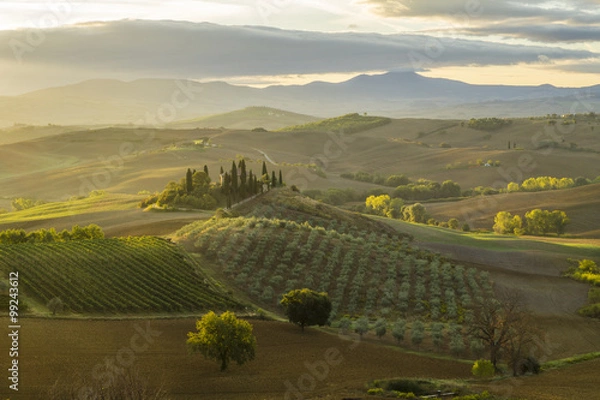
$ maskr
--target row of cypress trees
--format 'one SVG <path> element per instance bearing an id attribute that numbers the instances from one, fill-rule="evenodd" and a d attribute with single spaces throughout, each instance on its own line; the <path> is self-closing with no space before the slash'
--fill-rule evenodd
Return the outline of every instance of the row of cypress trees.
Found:
<path id="1" fill-rule="evenodd" d="M 283 186 L 283 179 L 281 169 L 277 177 L 274 170 L 269 174 L 266 164 L 263 160 L 261 175 L 254 174 L 252 170 L 247 170 L 245 159 L 241 159 L 237 164 L 233 161 L 230 169 L 226 171 L 221 166 L 220 171 L 220 182 L 221 192 L 226 199 L 228 209 L 234 204 L 253 196 L 275 187 Z M 194 177 L 197 172 L 188 168 L 185 180 L 186 193 L 191 194 L 194 188 Z M 205 175 L 208 182 L 210 182 L 209 171 L 206 164 L 203 169 Z"/>

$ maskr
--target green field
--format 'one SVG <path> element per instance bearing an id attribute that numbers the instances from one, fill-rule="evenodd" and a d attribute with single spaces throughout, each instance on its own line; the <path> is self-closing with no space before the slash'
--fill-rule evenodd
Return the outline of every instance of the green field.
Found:
<path id="1" fill-rule="evenodd" d="M 101 192 L 86 198 L 75 198 L 71 200 L 60 202 L 51 202 L 23 210 L 10 212 L 4 214 L 0 214 L 0 224 L 34 221 L 59 218 L 72 217 L 93 212 L 109 212 L 135 209 L 140 200 L 145 196 L 122 194 L 110 194 Z"/>
<path id="2" fill-rule="evenodd" d="M 503 235 L 491 233 L 467 233 L 445 228 L 412 223 L 380 217 L 372 217 L 394 227 L 400 232 L 408 233 L 417 238 L 419 242 L 436 243 L 504 252 L 511 251 L 537 251 L 562 254 L 566 257 L 585 257 L 596 258 L 600 257 L 600 244 L 595 241 L 582 242 L 575 239 L 562 239 L 554 237 L 546 237 Z"/>
<path id="3" fill-rule="evenodd" d="M 11 272 L 18 272 L 20 284 L 24 294 L 39 304 L 45 305 L 54 298 L 60 299 L 68 312 L 89 314 L 102 313 L 108 314 L 137 313 L 188 312 L 212 309 L 238 308 L 239 304 L 204 274 L 201 266 L 177 246 L 161 239 L 150 237 L 128 237 L 130 238 L 85 240 L 51 243 L 6 245 L 0 247 L 0 268 L 6 277 Z"/>
<path id="4" fill-rule="evenodd" d="M 369 116 L 362 116 L 358 114 L 348 114 L 339 117 L 327 119 L 315 122 L 312 122 L 300 125 L 289 126 L 278 130 L 284 132 L 299 132 L 314 131 L 318 132 L 341 131 L 345 133 L 355 133 L 386 125 L 391 123 L 391 119 L 383 117 Z"/>

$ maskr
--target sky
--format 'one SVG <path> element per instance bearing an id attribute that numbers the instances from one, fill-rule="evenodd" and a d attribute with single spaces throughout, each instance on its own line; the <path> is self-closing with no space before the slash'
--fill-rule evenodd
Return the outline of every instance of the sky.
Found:
<path id="1" fill-rule="evenodd" d="M 0 95 L 8 95 L 95 78 L 129 79 L 158 77 L 183 78 L 205 81 L 216 80 L 259 86 L 274 84 L 301 84 L 316 80 L 339 82 L 361 73 L 379 73 L 387 71 L 415 71 L 426 76 L 461 80 L 469 83 L 527 85 L 551 84 L 564 87 L 578 87 L 600 84 L 600 0 L 545 1 L 453 0 L 202 0 L 140 1 L 9 0 L 0 2 Z"/>

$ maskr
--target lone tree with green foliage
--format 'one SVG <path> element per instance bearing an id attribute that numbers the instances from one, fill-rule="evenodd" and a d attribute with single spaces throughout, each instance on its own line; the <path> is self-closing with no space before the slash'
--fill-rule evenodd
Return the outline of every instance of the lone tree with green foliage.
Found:
<path id="1" fill-rule="evenodd" d="M 225 371 L 231 361 L 235 361 L 239 366 L 254 359 L 256 346 L 256 339 L 252 332 L 253 330 L 252 325 L 246 321 L 237 319 L 234 313 L 229 311 L 223 313 L 219 316 L 211 311 L 196 322 L 197 332 L 188 332 L 187 344 L 191 352 L 200 352 L 204 357 L 221 363 L 220 371 Z"/>
<path id="2" fill-rule="evenodd" d="M 322 292 L 320 293 L 306 288 L 293 290 L 284 295 L 280 304 L 285 308 L 285 314 L 291 322 L 300 325 L 303 332 L 305 326 L 317 325 L 322 326 L 326 324 L 331 313 L 332 305 L 327 293 Z"/>

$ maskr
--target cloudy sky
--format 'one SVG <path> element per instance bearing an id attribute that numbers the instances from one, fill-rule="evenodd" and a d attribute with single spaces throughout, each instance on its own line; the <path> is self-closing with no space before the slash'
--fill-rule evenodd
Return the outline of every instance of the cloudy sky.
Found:
<path id="1" fill-rule="evenodd" d="M 357 74 L 399 70 L 417 71 L 423 75 L 456 79 L 472 83 L 515 84 L 553 84 L 557 86 L 587 86 L 600 84 L 600 0 L 545 1 L 453 0 L 174 0 L 168 1 L 8 0 L 0 2 L 0 95 L 18 93 L 95 78 L 135 79 L 152 77 L 215 80 L 256 85 L 303 83 L 313 80 L 340 81 Z"/>

